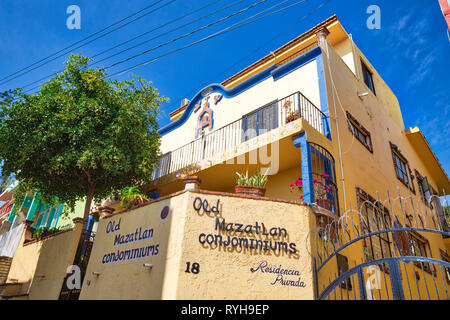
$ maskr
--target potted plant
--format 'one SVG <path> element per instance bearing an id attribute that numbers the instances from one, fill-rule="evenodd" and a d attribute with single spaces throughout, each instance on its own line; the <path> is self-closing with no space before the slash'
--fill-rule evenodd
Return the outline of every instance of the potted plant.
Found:
<path id="1" fill-rule="evenodd" d="M 329 179 L 329 174 L 321 174 L 321 175 L 325 181 L 324 183 L 316 179 L 314 179 L 315 188 L 315 201 L 317 205 L 329 211 L 332 211 L 333 207 L 333 201 L 327 196 L 333 192 L 332 188 L 327 181 L 328 177 Z"/>
<path id="2" fill-rule="evenodd" d="M 38 240 L 42 239 L 43 235 L 43 230 L 41 227 L 40 229 L 36 229 L 33 231 L 33 235 L 32 237 L 37 240 Z"/>
<path id="3" fill-rule="evenodd" d="M 321 176 L 325 180 L 325 184 L 316 179 L 313 180 L 314 186 L 314 191 L 315 203 L 319 206 L 332 212 L 333 205 L 333 201 L 330 199 L 328 199 L 328 195 L 332 193 L 333 189 L 326 181 L 330 176 L 327 174 L 321 174 Z M 302 193 L 303 183 L 302 179 L 298 179 L 290 185 L 290 193 L 296 188 Z M 303 201 L 303 194 L 298 198 Z"/>
<path id="4" fill-rule="evenodd" d="M 122 207 L 126 208 L 127 209 L 131 208 L 137 205 L 143 204 L 149 201 L 147 197 L 143 194 L 141 192 L 137 186 L 132 186 L 134 187 L 127 187 L 122 191 L 121 202 Z"/>
<path id="5" fill-rule="evenodd" d="M 52 234 L 51 230 L 49 228 L 45 227 L 44 227 L 40 230 L 42 230 L 42 238 L 49 236 L 51 234 Z"/>
<path id="6" fill-rule="evenodd" d="M 285 122 L 286 124 L 293 121 L 298 119 L 299 115 L 299 114 L 298 110 L 294 110 L 291 108 L 292 102 L 293 101 L 288 100 L 284 102 L 283 108 L 285 109 L 286 119 L 285 117 Z"/>
<path id="7" fill-rule="evenodd" d="M 298 111 L 297 110 L 295 111 L 291 111 L 287 114 L 286 119 L 286 123 L 288 123 L 298 119 L 299 115 Z"/>
<path id="8" fill-rule="evenodd" d="M 265 189 L 268 179 L 267 174 L 262 175 L 259 169 L 255 175 L 248 177 L 248 169 L 245 175 L 237 172 L 236 173 L 237 176 L 233 176 L 236 182 L 235 191 L 238 194 L 257 196 L 264 197 L 266 189 Z"/>

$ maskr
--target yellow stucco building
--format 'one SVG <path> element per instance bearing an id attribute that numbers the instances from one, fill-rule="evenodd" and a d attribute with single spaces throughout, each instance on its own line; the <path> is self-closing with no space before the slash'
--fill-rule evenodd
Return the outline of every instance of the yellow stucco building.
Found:
<path id="1" fill-rule="evenodd" d="M 349 36 L 335 15 L 326 20 L 221 83 L 207 86 L 171 114 L 171 123 L 160 129 L 162 157 L 147 190 L 154 200 L 133 210 L 122 210 L 116 202 L 114 213 L 103 215 L 96 227 L 96 235 L 79 294 L 80 299 L 388 299 L 449 299 L 450 279 L 450 232 L 439 197 L 450 192 L 449 179 L 419 128 L 405 128 L 397 98 Z M 259 170 L 269 174 L 264 196 L 235 194 L 234 174 L 248 171 L 251 175 Z"/>

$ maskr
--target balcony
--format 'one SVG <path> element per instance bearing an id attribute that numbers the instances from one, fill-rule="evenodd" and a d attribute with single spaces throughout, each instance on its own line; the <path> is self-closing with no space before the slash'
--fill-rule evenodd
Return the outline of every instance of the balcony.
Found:
<path id="1" fill-rule="evenodd" d="M 163 155 L 162 156 L 158 165 L 153 174 L 153 181 L 167 175 L 171 174 L 231 149 L 247 141 L 284 126 L 291 122 L 299 119 L 303 119 L 324 136 L 329 136 L 328 120 L 326 115 L 309 100 L 298 91 L 288 96 L 261 107 L 246 115 L 242 118 L 225 126 L 208 133 L 203 132 L 199 134 L 198 138 L 187 144 Z"/>
<path id="2" fill-rule="evenodd" d="M 10 200 L 6 202 L 0 207 L 0 219 L 5 217 L 7 218 L 13 206 L 13 202 Z"/>

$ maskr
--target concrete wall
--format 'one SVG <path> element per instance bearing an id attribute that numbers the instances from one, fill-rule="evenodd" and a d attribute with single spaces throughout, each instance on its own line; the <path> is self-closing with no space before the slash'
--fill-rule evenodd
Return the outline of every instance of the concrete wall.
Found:
<path id="1" fill-rule="evenodd" d="M 397 177 L 393 163 L 392 154 L 389 142 L 396 144 L 407 159 L 412 173 L 417 169 L 423 176 L 427 176 L 429 183 L 434 189 L 439 189 L 430 169 L 430 164 L 418 155 L 404 133 L 404 125 L 398 100 L 390 89 L 355 45 L 355 62 L 358 64 L 362 58 L 373 74 L 376 96 L 364 83 L 360 67 L 352 70 L 349 62 L 341 57 L 343 51 L 350 48 L 350 40 L 348 39 L 335 47 L 328 46 L 329 59 L 325 59 L 325 65 L 330 116 L 330 122 L 333 140 L 327 148 L 333 155 L 336 160 L 336 169 L 341 209 L 341 215 L 347 210 L 358 209 L 356 187 L 361 188 L 375 199 L 379 198 L 393 216 L 398 216 L 402 225 L 406 225 L 401 212 L 423 216 L 425 227 L 436 229 L 432 221 L 433 215 L 438 227 L 436 211 L 426 207 L 421 198 L 416 178 L 412 181 L 416 193 L 411 193 L 412 199 L 394 199 L 400 196 L 406 198 L 410 196 L 410 191 Z M 348 127 L 346 111 L 348 111 L 370 132 L 373 149 L 373 154 L 354 137 Z M 439 249 L 445 250 L 445 244 L 442 235 L 428 232 L 420 232 L 429 241 L 432 257 L 440 260 Z M 348 257 L 351 268 L 364 260 L 362 240 L 341 252 Z M 319 288 L 328 283 L 337 271 L 335 257 L 319 275 Z M 433 283 L 433 277 L 426 273 L 428 285 Z M 413 270 L 408 269 L 410 284 L 413 280 Z M 426 294 L 424 285 L 420 289 L 423 298 Z M 359 98 L 358 93 L 368 92 L 367 96 Z M 437 282 L 445 281 L 438 272 Z M 341 175 L 340 157 L 342 158 L 343 167 Z M 339 154 L 338 133 L 339 135 L 341 152 Z M 388 203 L 388 190 L 391 201 Z M 445 294 L 441 289 L 441 294 Z"/>
<path id="2" fill-rule="evenodd" d="M 28 298 L 34 300 L 47 300 L 45 299 L 57 300 L 66 274 L 67 267 L 73 264 L 76 248 L 81 234 L 82 224 L 76 223 L 74 229 L 59 233 L 39 241 L 33 241 L 24 245 L 25 232 L 13 258 L 8 277 L 8 282 L 18 282 L 23 284 L 19 292 L 13 292 L 17 294 L 29 293 Z"/>
<path id="3" fill-rule="evenodd" d="M 0 257 L 0 283 L 6 282 L 8 275 L 10 267 L 12 260 L 12 258 L 6 257 Z"/>
<path id="4" fill-rule="evenodd" d="M 293 203 L 273 201 L 266 199 L 246 199 L 222 193 L 200 192 L 183 192 L 172 197 L 158 201 L 134 210 L 116 214 L 100 220 L 96 238 L 80 298 L 85 299 L 313 299 L 313 284 L 311 252 L 311 244 L 308 237 L 310 231 L 314 226 L 314 216 L 308 206 Z M 139 259 L 126 259 L 111 263 L 105 263 L 109 259 L 107 255 L 114 252 L 158 245 L 158 253 Z M 135 234 L 138 229 L 152 229 L 153 238 L 114 246 L 114 240 L 117 235 Z M 248 231 L 253 227 L 252 233 L 222 230 L 216 227 L 216 217 L 219 224 L 225 218 L 225 224 L 234 223 L 236 229 L 240 223 L 242 230 L 249 224 Z M 276 250 L 250 248 L 256 240 L 269 241 Z M 261 270 L 264 265 L 291 270 L 292 275 L 269 273 L 265 268 Z M 206 200 L 210 209 L 218 204 L 217 212 L 205 212 L 203 208 L 196 210 Z M 277 242 L 286 242 L 287 251 L 276 249 Z M 169 215 L 163 219 L 160 212 L 167 206 L 171 209 Z M 281 235 L 262 235 L 262 222 L 267 233 L 277 232 Z M 236 246 L 224 246 L 229 235 Z M 120 229 L 114 232 L 109 232 L 113 224 L 117 226 L 120 220 Z M 154 265 L 151 269 L 144 266 L 145 262 Z M 255 230 L 256 221 L 259 226 L 259 234 Z M 245 248 L 245 240 L 249 247 Z M 212 240 L 217 238 L 217 244 Z M 241 246 L 235 244 L 241 241 Z"/>

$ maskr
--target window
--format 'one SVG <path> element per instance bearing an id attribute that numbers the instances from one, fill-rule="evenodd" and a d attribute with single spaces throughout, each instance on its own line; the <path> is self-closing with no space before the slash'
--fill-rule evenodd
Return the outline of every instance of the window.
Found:
<path id="1" fill-rule="evenodd" d="M 450 262 L 450 257 L 447 253 L 447 252 L 441 249 L 438 250 L 440 250 L 440 254 L 441 258 L 443 261 Z M 448 267 L 443 267 L 444 269 L 444 276 L 448 284 L 449 283 L 450 285 L 450 268 Z"/>
<path id="2" fill-rule="evenodd" d="M 373 81 L 373 77 L 371 72 L 369 70 L 365 63 L 361 60 L 362 70 L 364 81 L 368 88 L 375 94 L 376 94 L 374 85 Z"/>
<path id="3" fill-rule="evenodd" d="M 431 251 L 428 240 L 422 236 L 417 232 L 409 230 L 408 234 L 410 245 L 410 252 L 411 256 L 424 257 L 431 257 Z M 414 265 L 420 269 L 422 269 L 427 272 L 436 275 L 436 271 L 434 267 L 429 263 L 417 261 L 414 261 Z"/>
<path id="4" fill-rule="evenodd" d="M 277 110 L 277 102 L 273 102 L 268 105 L 261 108 L 243 117 L 243 125 L 244 131 L 243 140 L 246 141 L 278 127 Z"/>
<path id="5" fill-rule="evenodd" d="M 372 144 L 370 134 L 348 111 L 347 112 L 346 111 L 349 129 L 356 138 L 371 152 L 373 152 Z"/>
<path id="6" fill-rule="evenodd" d="M 432 192 L 428 183 L 428 181 L 427 177 L 423 177 L 416 169 L 415 171 L 415 175 L 417 179 L 418 188 L 423 202 L 428 206 L 431 206 L 431 198 Z"/>
<path id="7" fill-rule="evenodd" d="M 415 190 L 411 180 L 413 179 L 413 177 L 407 161 L 398 148 L 398 147 L 390 142 L 391 149 L 393 160 L 395 170 L 397 178 L 407 187 L 415 194 Z"/>
<path id="8" fill-rule="evenodd" d="M 343 274 L 347 271 L 349 270 L 348 259 L 347 257 L 338 253 L 336 255 L 338 270 L 338 276 L 342 275 Z M 352 290 L 351 280 L 350 277 L 341 282 L 341 287 L 348 290 Z"/>
<path id="9" fill-rule="evenodd" d="M 410 233 L 410 243 L 411 255 L 414 256 L 427 257 L 427 242 L 417 237 L 417 233 L 408 232 Z"/>
<path id="10" fill-rule="evenodd" d="M 389 211 L 385 207 L 378 203 L 375 199 L 359 188 L 357 188 L 357 192 L 358 206 L 364 219 L 361 222 L 364 234 L 389 229 L 391 228 L 391 221 Z M 383 258 L 388 258 L 393 256 L 392 251 L 392 237 L 389 232 L 383 232 L 367 238 L 363 239 L 364 253 L 367 261 L 375 260 Z M 384 265 L 379 265 L 384 269 Z"/>

